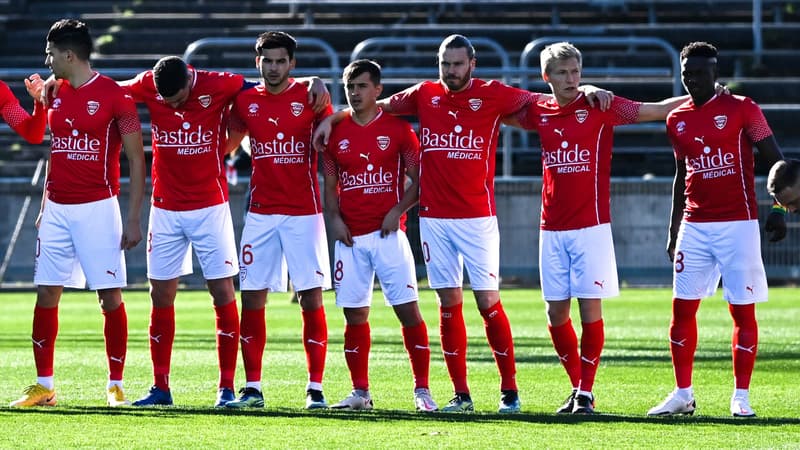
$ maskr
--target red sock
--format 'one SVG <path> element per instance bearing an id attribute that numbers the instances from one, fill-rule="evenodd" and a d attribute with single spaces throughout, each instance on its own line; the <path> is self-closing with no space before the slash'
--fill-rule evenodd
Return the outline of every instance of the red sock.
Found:
<path id="1" fill-rule="evenodd" d="M 515 376 L 516 372 L 514 352 L 514 345 L 509 320 L 499 300 L 495 305 L 485 310 L 480 311 L 483 318 L 486 336 L 493 353 L 501 378 L 501 390 L 517 390 L 517 386 Z"/>
<path id="2" fill-rule="evenodd" d="M 352 383 L 354 389 L 369 390 L 369 379 L 368 374 L 369 354 L 371 345 L 370 326 L 368 322 L 362 324 L 352 325 L 349 324 L 345 325 L 344 340 L 344 351 L 346 362 L 350 372 Z"/>
<path id="3" fill-rule="evenodd" d="M 729 310 L 733 319 L 734 323 L 732 342 L 733 352 L 732 354 L 735 384 L 736 389 L 749 389 L 750 382 L 757 353 L 758 335 L 758 327 L 755 315 L 755 304 L 749 304 L 747 305 L 729 305 Z"/>
<path id="4" fill-rule="evenodd" d="M 402 330 L 404 345 L 409 356 L 411 366 L 414 379 L 414 388 L 429 388 L 430 345 L 425 321 L 411 327 L 403 327 Z"/>
<path id="5" fill-rule="evenodd" d="M 124 303 L 121 303 L 118 308 L 112 311 L 107 311 L 103 310 L 104 320 L 104 335 L 109 371 L 109 380 L 123 380 L 124 364 L 127 349 L 128 327 L 127 316 Z"/>
<path id="6" fill-rule="evenodd" d="M 687 300 L 674 298 L 672 319 L 669 332 L 670 347 L 677 388 L 688 388 L 692 386 L 693 361 L 697 345 L 697 329 L 696 314 L 700 304 L 700 299 Z"/>
<path id="7" fill-rule="evenodd" d="M 265 309 L 264 307 L 257 309 L 242 309 L 240 335 L 241 349 L 246 377 L 246 381 L 251 382 L 257 382 L 261 381 L 263 355 L 266 342 L 266 332 Z"/>
<path id="8" fill-rule="evenodd" d="M 309 382 L 322 384 L 326 359 L 328 333 L 324 306 L 317 309 L 308 311 L 302 310 L 303 328 L 303 344 L 305 349 L 309 376 Z"/>
<path id="9" fill-rule="evenodd" d="M 553 327 L 549 325 L 548 327 L 555 350 L 563 366 L 567 373 L 573 388 L 577 389 L 580 382 L 581 374 L 581 368 L 580 357 L 578 351 L 578 344 L 577 337 L 570 318 L 564 324 Z"/>
<path id="10" fill-rule="evenodd" d="M 225 388 L 234 389 L 234 380 L 238 353 L 239 335 L 239 318 L 237 306 L 235 299 L 233 301 L 221 306 L 214 306 L 216 317 L 216 338 L 219 367 L 219 388 Z"/>
<path id="11" fill-rule="evenodd" d="M 154 306 L 151 310 L 151 316 L 149 328 L 150 347 L 151 359 L 153 363 L 154 385 L 158 388 L 165 391 L 169 391 L 169 377 L 172 348 L 175 334 L 175 315 L 174 306 L 159 308 Z"/>
<path id="12" fill-rule="evenodd" d="M 456 393 L 468 393 L 470 392 L 467 382 L 467 368 L 466 364 L 467 342 L 466 326 L 464 321 L 462 307 L 464 304 L 460 303 L 449 307 L 440 306 L 440 333 L 442 349 L 447 368 Z"/>
<path id="13" fill-rule="evenodd" d="M 582 322 L 582 331 L 580 347 L 581 349 L 581 377 L 579 386 L 579 390 L 591 393 L 599 365 L 601 353 L 604 346 L 604 324 L 602 319 L 590 323 Z"/>
<path id="14" fill-rule="evenodd" d="M 53 376 L 54 356 L 55 342 L 58 332 L 58 307 L 48 308 L 43 308 L 39 306 L 35 306 L 33 318 L 32 336 L 34 357 L 38 377 L 49 377 Z"/>

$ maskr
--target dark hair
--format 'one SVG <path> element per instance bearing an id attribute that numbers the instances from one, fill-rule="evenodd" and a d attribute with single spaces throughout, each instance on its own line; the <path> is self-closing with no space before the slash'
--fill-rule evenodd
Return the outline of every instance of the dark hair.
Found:
<path id="1" fill-rule="evenodd" d="M 276 31 L 270 31 L 259 35 L 255 45 L 255 50 L 258 55 L 262 55 L 262 51 L 265 49 L 285 48 L 288 54 L 290 59 L 294 59 L 294 54 L 297 47 L 297 41 L 290 35 L 288 33 Z"/>
<path id="2" fill-rule="evenodd" d="M 470 60 L 474 58 L 475 54 L 475 50 L 468 38 L 462 35 L 458 34 L 454 34 L 445 38 L 440 45 L 438 53 L 440 57 L 444 52 L 447 49 L 465 48 L 467 51 L 467 55 Z"/>
<path id="3" fill-rule="evenodd" d="M 701 41 L 697 41 L 688 44 L 683 48 L 680 54 L 680 58 L 683 59 L 690 57 L 695 57 L 716 58 L 718 55 L 718 49 L 709 43 Z"/>
<path id="4" fill-rule="evenodd" d="M 787 159 L 776 162 L 770 170 L 767 182 L 767 190 L 772 195 L 779 193 L 788 187 L 795 186 L 800 178 L 800 160 L 796 159 Z"/>
<path id="5" fill-rule="evenodd" d="M 352 62 L 345 67 L 342 78 L 345 84 L 348 82 L 364 73 L 369 73 L 370 81 L 376 86 L 381 84 L 381 66 L 377 63 L 371 60 L 365 59 L 359 59 Z"/>
<path id="6" fill-rule="evenodd" d="M 174 56 L 169 56 L 160 59 L 155 65 L 153 69 L 153 73 L 155 86 L 159 94 L 163 97 L 171 97 L 186 86 L 189 76 L 188 68 L 186 64 L 181 58 Z"/>
<path id="7" fill-rule="evenodd" d="M 80 59 L 84 61 L 88 61 L 93 49 L 93 45 L 88 26 L 84 23 L 75 19 L 61 19 L 52 25 L 47 35 L 47 42 L 49 42 L 61 51 L 70 50 Z"/>

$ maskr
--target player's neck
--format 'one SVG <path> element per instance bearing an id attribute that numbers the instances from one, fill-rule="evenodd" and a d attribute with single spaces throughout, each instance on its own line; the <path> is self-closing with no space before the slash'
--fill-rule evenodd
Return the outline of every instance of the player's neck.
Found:
<path id="1" fill-rule="evenodd" d="M 696 97 L 692 96 L 692 101 L 694 105 L 699 107 L 704 105 L 712 99 L 715 95 L 715 93 L 710 94 L 712 95 L 705 95 Z"/>
<path id="2" fill-rule="evenodd" d="M 72 87 L 77 89 L 94 77 L 95 73 L 87 62 L 86 64 L 81 64 L 75 66 L 73 71 L 66 77 Z"/>
<path id="3" fill-rule="evenodd" d="M 290 84 L 289 79 L 285 80 L 281 83 L 277 85 L 270 85 L 267 81 L 262 79 L 262 83 L 268 93 L 275 95 L 279 94 L 286 90 Z"/>
<path id="4" fill-rule="evenodd" d="M 359 112 L 353 111 L 351 113 L 352 120 L 359 125 L 364 126 L 370 123 L 377 116 L 379 112 L 379 108 L 375 104 L 374 106 L 365 110 Z"/>

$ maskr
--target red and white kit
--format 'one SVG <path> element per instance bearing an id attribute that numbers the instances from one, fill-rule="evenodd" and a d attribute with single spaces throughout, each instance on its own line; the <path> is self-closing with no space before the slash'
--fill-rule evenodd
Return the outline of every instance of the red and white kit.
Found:
<path id="1" fill-rule="evenodd" d="M 40 143 L 46 126 L 46 108 L 39 102 L 34 102 L 34 111 L 32 116 L 24 109 L 20 105 L 18 100 L 14 95 L 6 83 L 0 81 L 0 115 L 13 130 L 29 142 L 36 143 Z"/>

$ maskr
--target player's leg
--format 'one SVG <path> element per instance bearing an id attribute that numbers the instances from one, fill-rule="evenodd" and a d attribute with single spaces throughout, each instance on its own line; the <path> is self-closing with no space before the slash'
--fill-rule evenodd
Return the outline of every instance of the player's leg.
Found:
<path id="1" fill-rule="evenodd" d="M 382 238 L 376 233 L 371 237 L 375 244 L 372 258 L 386 303 L 392 307 L 401 324 L 404 346 L 408 354 L 414 379 L 414 402 L 416 410 L 428 412 L 437 410 L 438 406 L 431 396 L 429 384 L 430 349 L 426 325 L 419 310 L 416 272 L 413 255 L 405 231 L 400 230 Z"/>
<path id="2" fill-rule="evenodd" d="M 734 377 L 734 390 L 731 397 L 730 408 L 731 414 L 736 417 L 753 417 L 757 414 L 750 405 L 749 396 L 750 382 L 757 354 L 758 344 L 758 327 L 755 311 L 756 303 L 768 301 L 768 286 L 761 256 L 760 234 L 757 220 L 725 223 L 718 247 L 720 264 L 722 273 L 724 297 L 729 303 L 729 311 L 733 319 L 732 354 Z"/>
<path id="3" fill-rule="evenodd" d="M 593 387 L 605 339 L 601 300 L 597 298 L 592 299 L 580 298 L 578 300 L 582 325 L 582 331 L 580 343 L 580 351 L 581 371 L 580 380 L 575 397 L 575 402 L 572 414 L 594 414 L 594 400 Z"/>
<path id="4" fill-rule="evenodd" d="M 306 389 L 306 409 L 327 408 L 327 403 L 323 394 L 323 381 L 327 351 L 328 332 L 326 316 L 323 301 L 323 290 L 331 288 L 331 274 L 324 220 L 322 214 L 303 216 L 285 216 L 285 220 L 279 228 L 280 239 L 291 280 L 301 308 L 303 325 L 302 332 L 303 343 L 306 354 L 309 377 Z"/>
<path id="5" fill-rule="evenodd" d="M 467 381 L 467 368 L 466 364 L 467 342 L 466 327 L 463 316 L 463 261 L 450 239 L 450 227 L 447 219 L 435 219 L 423 217 L 420 220 L 420 234 L 423 257 L 425 262 L 430 287 L 436 290 L 439 307 L 440 322 L 439 327 L 442 350 L 449 375 L 453 384 L 455 395 L 448 404 L 442 408 L 442 412 L 469 412 L 474 410 Z"/>
<path id="6" fill-rule="evenodd" d="M 714 294 L 720 275 L 716 260 L 712 253 L 712 246 L 716 244 L 710 235 L 709 224 L 700 224 L 684 222 L 681 226 L 677 240 L 673 264 L 673 287 L 672 318 L 669 331 L 670 348 L 676 385 L 675 389 L 659 404 L 649 410 L 647 415 L 693 414 L 696 408 L 693 392 L 692 378 L 694 358 L 698 341 L 696 315 L 700 305 L 700 299 Z"/>
<path id="7" fill-rule="evenodd" d="M 266 328 L 265 311 L 268 289 L 259 290 L 241 290 L 241 297 L 242 306 L 241 313 L 240 336 L 241 350 L 246 379 L 245 387 L 239 390 L 240 395 L 236 400 L 230 401 L 224 406 L 228 408 L 245 408 L 250 407 L 263 408 L 264 404 L 261 381 L 263 356 L 266 343 Z"/>
<path id="8" fill-rule="evenodd" d="M 104 318 L 104 337 L 109 370 L 109 379 L 107 387 L 107 404 L 112 407 L 130 405 L 124 394 L 123 381 L 124 366 L 127 354 L 128 326 L 127 314 L 123 300 L 121 288 L 111 288 L 97 290 L 98 299 Z"/>
<path id="9" fill-rule="evenodd" d="M 343 351 L 352 382 L 352 392 L 341 401 L 331 406 L 332 408 L 354 410 L 372 409 L 373 404 L 369 390 L 368 361 L 371 345 L 370 325 L 368 320 L 375 272 L 369 258 L 371 241 L 368 236 L 354 236 L 354 244 L 350 247 L 346 246 L 340 241 L 335 241 L 334 256 L 336 271 L 334 275 L 337 306 L 342 307 L 345 319 L 344 342 Z M 303 300 L 302 295 L 300 299 L 302 305 Z"/>
<path id="10" fill-rule="evenodd" d="M 235 294 L 235 290 L 232 277 L 216 279 L 208 279 L 207 284 L 209 292 L 213 300 L 215 315 L 215 329 L 219 369 L 219 377 L 217 398 L 214 407 L 224 407 L 226 403 L 235 399 L 234 388 L 234 382 L 240 334 L 240 323 Z"/>

